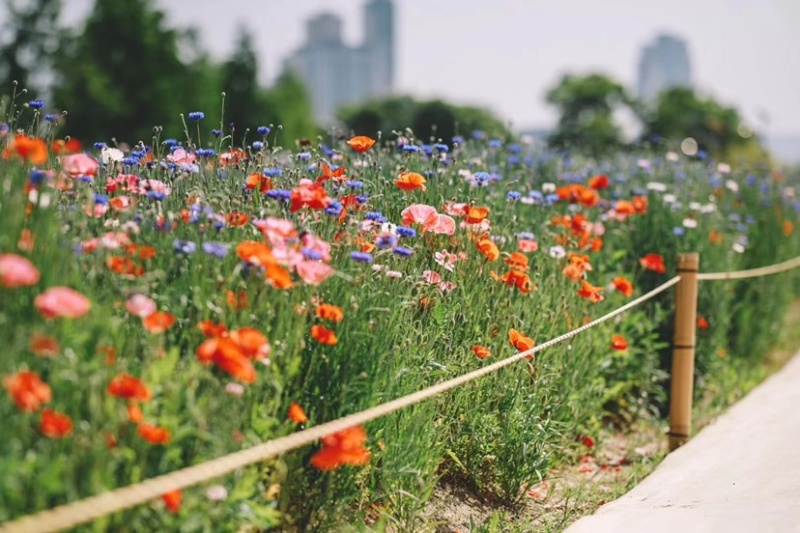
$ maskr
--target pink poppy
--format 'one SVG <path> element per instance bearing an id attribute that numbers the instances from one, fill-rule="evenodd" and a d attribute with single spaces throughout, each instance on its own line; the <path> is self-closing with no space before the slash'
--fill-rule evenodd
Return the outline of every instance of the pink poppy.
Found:
<path id="1" fill-rule="evenodd" d="M 448 252 L 445 248 L 440 252 L 435 252 L 434 257 L 435 262 L 450 271 L 454 271 L 454 266 L 457 260 L 457 256 L 455 254 Z"/>
<path id="2" fill-rule="evenodd" d="M 451 291 L 456 289 L 457 285 L 455 283 L 447 281 L 443 281 L 438 284 L 439 289 L 444 293 Z"/>
<path id="3" fill-rule="evenodd" d="M 424 281 L 430 284 L 437 284 L 441 282 L 441 276 L 437 272 L 429 270 L 425 270 L 422 275 Z"/>
<path id="4" fill-rule="evenodd" d="M 302 261 L 296 265 L 296 271 L 299 277 L 306 283 L 314 286 L 318 285 L 335 273 L 334 269 L 324 263 L 317 261 Z"/>
<path id="5" fill-rule="evenodd" d="M 102 218 L 109 209 L 109 205 L 100 203 L 96 203 L 93 205 L 88 205 L 84 207 L 84 211 L 87 216 L 94 218 Z"/>
<path id="6" fill-rule="evenodd" d="M 128 246 L 131 242 L 127 234 L 120 232 L 108 232 L 99 239 L 99 244 L 102 248 L 109 249 L 116 249 L 122 246 Z"/>
<path id="7" fill-rule="evenodd" d="M 34 300 L 34 304 L 38 311 L 46 318 L 77 318 L 86 314 L 91 309 L 91 302 L 84 296 L 75 290 L 68 287 L 53 287 L 38 295 Z"/>
<path id="8" fill-rule="evenodd" d="M 62 169 L 73 177 L 83 175 L 90 176 L 94 176 L 98 170 L 99 164 L 94 158 L 84 153 L 77 153 L 79 154 L 66 155 L 61 158 Z"/>
<path id="9" fill-rule="evenodd" d="M 328 262 L 331 260 L 330 251 L 331 245 L 325 241 L 309 233 L 308 233 L 303 236 L 302 241 L 303 247 L 319 254 L 322 261 Z"/>
<path id="10" fill-rule="evenodd" d="M 40 274 L 37 268 L 27 259 L 21 256 L 14 254 L 0 254 L 0 282 L 4 287 L 11 288 L 34 285 L 40 280 Z"/>
<path id="11" fill-rule="evenodd" d="M 298 264 L 304 260 L 304 257 L 302 253 L 296 249 L 288 247 L 282 242 L 281 243 L 272 248 L 272 255 L 277 262 L 292 269 L 294 269 Z"/>
<path id="12" fill-rule="evenodd" d="M 195 154 L 188 153 L 184 148 L 179 148 L 167 156 L 166 160 L 173 162 L 177 165 L 191 164 L 195 163 L 196 159 Z"/>
<path id="13" fill-rule="evenodd" d="M 447 215 L 438 214 L 435 224 L 431 225 L 425 225 L 423 229 L 438 234 L 454 235 L 456 225 L 454 219 Z"/>
<path id="14" fill-rule="evenodd" d="M 401 212 L 402 225 L 421 224 L 426 226 L 429 225 L 435 225 L 437 221 L 437 213 L 434 207 L 422 204 L 412 204 Z"/>
<path id="15" fill-rule="evenodd" d="M 253 223 L 271 243 L 275 244 L 297 236 L 297 231 L 293 221 L 289 220 L 272 217 L 266 219 L 253 221 Z"/>
<path id="16" fill-rule="evenodd" d="M 518 243 L 518 247 L 520 252 L 528 253 L 537 251 L 539 246 L 537 241 L 528 239 L 520 239 Z"/>
<path id="17" fill-rule="evenodd" d="M 144 318 L 155 312 L 157 307 L 155 302 L 148 297 L 142 294 L 134 294 L 127 299 L 125 306 L 127 311 L 132 314 L 139 317 Z"/>
<path id="18" fill-rule="evenodd" d="M 468 203 L 457 203 L 451 201 L 444 204 L 443 209 L 446 214 L 454 216 L 463 216 L 467 213 L 468 209 Z"/>
<path id="19" fill-rule="evenodd" d="M 146 195 L 151 192 L 160 194 L 169 195 L 171 192 L 171 188 L 165 183 L 159 180 L 151 179 L 144 179 L 139 181 L 138 188 L 138 193 L 141 195 Z"/>
<path id="20" fill-rule="evenodd" d="M 385 271 L 385 275 L 390 278 L 397 279 L 399 279 L 403 276 L 402 272 L 391 270 Z"/>

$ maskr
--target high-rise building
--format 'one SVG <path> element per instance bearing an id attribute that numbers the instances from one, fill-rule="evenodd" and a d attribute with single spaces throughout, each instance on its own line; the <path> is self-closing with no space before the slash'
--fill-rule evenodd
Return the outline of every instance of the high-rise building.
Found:
<path id="1" fill-rule="evenodd" d="M 343 105 L 362 102 L 370 98 L 388 95 L 392 92 L 394 85 L 394 8 L 392 0 L 371 0 L 364 6 L 365 26 L 363 42 L 357 46 L 349 46 L 342 40 L 342 20 L 333 13 L 320 13 L 306 22 L 306 43 L 284 61 L 284 70 L 292 70 L 303 80 L 310 95 L 316 120 L 323 125 L 329 125 L 335 122 L 336 111 Z"/>
<path id="2" fill-rule="evenodd" d="M 661 91 L 674 87 L 692 87 L 690 61 L 686 43 L 681 39 L 671 35 L 661 34 L 650 44 L 643 49 L 638 68 L 638 97 L 644 101 L 653 101 Z"/>

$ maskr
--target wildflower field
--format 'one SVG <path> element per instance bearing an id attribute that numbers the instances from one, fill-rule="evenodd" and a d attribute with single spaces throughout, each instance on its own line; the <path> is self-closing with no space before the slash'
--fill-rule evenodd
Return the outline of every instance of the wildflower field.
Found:
<path id="1" fill-rule="evenodd" d="M 184 140 L 155 138 L 124 152 L 111 144 L 63 140 L 37 103 L 7 116 L 0 138 L 0 335 L 6 347 L 0 361 L 0 522 L 157 476 L 391 400 L 527 349 L 603 315 L 670 279 L 678 252 L 699 251 L 702 272 L 767 266 L 799 255 L 797 178 L 766 167 L 741 167 L 669 151 L 610 155 L 601 161 L 548 152 L 526 141 L 494 140 L 477 131 L 465 139 L 415 139 L 410 131 L 382 139 L 329 137 L 282 148 L 278 128 L 259 127 L 257 142 L 232 148 L 226 133 L 204 123 L 202 112 L 188 113 Z M 663 414 L 672 319 L 671 290 L 656 299 L 531 358 L 408 409 L 324 439 L 318 444 L 84 526 L 86 530 L 174 531 L 336 530 L 345 525 L 413 531 L 426 530 L 425 505 L 438 483 L 448 480 L 513 506 L 554 467 L 589 453 L 601 427 Z M 800 289 L 798 274 L 700 285 L 697 366 L 698 393 L 754 366 L 774 341 L 783 314 Z"/>

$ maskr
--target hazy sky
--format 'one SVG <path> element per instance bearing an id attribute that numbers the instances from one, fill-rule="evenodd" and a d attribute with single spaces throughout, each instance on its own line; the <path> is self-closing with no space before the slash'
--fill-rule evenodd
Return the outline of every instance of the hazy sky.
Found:
<path id="1" fill-rule="evenodd" d="M 634 90 L 640 49 L 662 30 L 687 39 L 695 84 L 728 104 L 736 105 L 758 130 L 772 134 L 800 133 L 800 0 L 395 0 L 397 23 L 397 91 L 424 97 L 441 96 L 456 102 L 488 106 L 518 128 L 552 126 L 556 115 L 544 101 L 544 93 L 566 72 L 602 71 L 613 76 Z M 305 18 L 322 9 L 338 13 L 345 21 L 346 38 L 353 44 L 362 38 L 362 0 L 156 0 L 174 25 L 198 27 L 206 48 L 218 59 L 231 51 L 239 22 L 246 24 L 255 34 L 264 82 L 278 76 L 282 59 L 305 40 Z M 78 21 L 93 4 L 93 0 L 65 0 L 68 21 Z M 769 124 L 763 123 L 762 112 L 769 116 Z"/>

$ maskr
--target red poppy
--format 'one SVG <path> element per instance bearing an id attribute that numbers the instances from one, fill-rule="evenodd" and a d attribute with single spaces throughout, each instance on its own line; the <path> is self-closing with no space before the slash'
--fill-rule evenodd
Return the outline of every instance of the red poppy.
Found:
<path id="1" fill-rule="evenodd" d="M 296 402 L 292 402 L 288 410 L 288 416 L 291 421 L 295 423 L 302 424 L 307 423 L 308 419 L 306 414 L 302 407 Z"/>
<path id="2" fill-rule="evenodd" d="M 603 189 L 608 188 L 610 184 L 609 179 L 606 175 L 597 175 L 589 179 L 588 184 L 590 188 L 595 189 Z"/>
<path id="3" fill-rule="evenodd" d="M 357 136 L 347 141 L 347 144 L 357 152 L 366 152 L 375 144 L 375 140 L 367 136 Z"/>
<path id="4" fill-rule="evenodd" d="M 151 444 L 156 445 L 162 445 L 168 443 L 170 439 L 170 434 L 168 430 L 159 426 L 142 423 L 138 427 L 137 433 L 138 431 L 139 436 Z"/>
<path id="5" fill-rule="evenodd" d="M 249 215 L 245 213 L 238 211 L 234 211 L 227 214 L 225 217 L 227 224 L 231 227 L 240 227 L 245 225 L 250 219 Z"/>
<path id="6" fill-rule="evenodd" d="M 509 330 L 509 340 L 510 344 L 518 350 L 522 352 L 527 351 L 531 349 L 535 346 L 535 341 L 529 337 L 526 336 L 513 328 Z"/>
<path id="7" fill-rule="evenodd" d="M 160 311 L 156 311 L 142 319 L 145 329 L 151 333 L 156 334 L 161 334 L 171 327 L 175 321 L 174 315 L 168 312 Z"/>
<path id="8" fill-rule="evenodd" d="M 707 319 L 705 317 L 701 316 L 697 316 L 696 322 L 697 328 L 701 329 L 702 330 L 707 330 L 709 327 L 709 323 Z"/>
<path id="9" fill-rule="evenodd" d="M 665 273 L 666 269 L 664 265 L 663 258 L 660 254 L 653 253 L 649 253 L 640 259 L 640 265 L 645 269 L 653 271 L 659 273 Z"/>
<path id="10" fill-rule="evenodd" d="M 143 413 L 141 409 L 138 405 L 134 403 L 130 403 L 127 407 L 128 419 L 130 423 L 138 424 L 143 421 Z"/>
<path id="11" fill-rule="evenodd" d="M 614 350 L 620 351 L 624 351 L 628 349 L 628 344 L 625 338 L 620 335 L 616 334 L 612 336 L 611 347 Z"/>
<path id="12" fill-rule="evenodd" d="M 107 388 L 107 393 L 113 396 L 124 399 L 142 401 L 146 401 L 150 399 L 151 395 L 149 390 L 142 381 L 135 377 L 124 373 L 116 376 L 112 379 Z"/>
<path id="13" fill-rule="evenodd" d="M 292 190 L 290 211 L 293 213 L 298 211 L 305 206 L 311 209 L 320 210 L 327 208 L 331 201 L 322 185 L 316 184 L 303 184 Z"/>
<path id="14" fill-rule="evenodd" d="M 3 386 L 19 409 L 26 412 L 32 412 L 37 411 L 41 404 L 50 402 L 52 398 L 52 392 L 50 388 L 35 372 L 29 371 L 23 371 L 3 377 Z"/>
<path id="15" fill-rule="evenodd" d="M 319 325 L 315 325 L 311 327 L 310 333 L 312 337 L 316 340 L 322 344 L 329 345 L 333 345 L 337 344 L 338 340 L 336 334 L 331 330 L 323 326 Z"/>
<path id="16" fill-rule="evenodd" d="M 44 409 L 41 414 L 39 428 L 40 432 L 44 435 L 50 438 L 62 438 L 70 434 L 73 428 L 73 424 L 69 416 L 49 409 Z"/>
<path id="17" fill-rule="evenodd" d="M 601 293 L 602 289 L 603 288 L 594 286 L 586 280 L 582 280 L 581 284 L 581 288 L 577 293 L 582 297 L 588 299 L 594 303 L 597 303 L 605 299 L 604 298 Z"/>
<path id="18" fill-rule="evenodd" d="M 617 277 L 612 280 L 612 284 L 617 291 L 628 297 L 632 296 L 634 289 L 632 283 L 624 277 Z"/>
<path id="19" fill-rule="evenodd" d="M 181 490 L 175 490 L 164 494 L 161 497 L 167 509 L 171 513 L 176 513 L 180 510 L 182 502 L 182 494 Z"/>
<path id="20" fill-rule="evenodd" d="M 355 426 L 322 438 L 323 447 L 310 460 L 311 465 L 321 470 L 332 470 L 345 465 L 361 466 L 367 463 L 371 456 L 369 450 L 365 448 L 366 438 L 366 433 L 363 426 Z"/>
<path id="21" fill-rule="evenodd" d="M 248 190 L 254 190 L 258 189 L 261 194 L 265 193 L 272 189 L 272 183 L 270 178 L 259 173 L 252 173 L 247 177 L 245 181 L 245 185 Z"/>
<path id="22" fill-rule="evenodd" d="M 476 356 L 480 359 L 484 359 L 490 356 L 490 351 L 487 347 L 479 345 L 472 346 L 472 350 Z"/>
<path id="23" fill-rule="evenodd" d="M 402 172 L 394 183 L 399 188 L 404 191 L 412 191 L 418 189 L 425 191 L 426 187 L 425 185 L 426 181 L 424 177 L 418 173 L 414 172 Z"/>
<path id="24" fill-rule="evenodd" d="M 59 351 L 59 343 L 55 338 L 42 334 L 34 333 L 29 341 L 28 348 L 34 354 L 43 357 L 51 357 L 57 355 Z"/>

